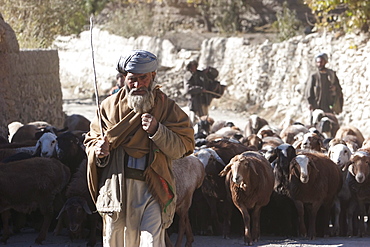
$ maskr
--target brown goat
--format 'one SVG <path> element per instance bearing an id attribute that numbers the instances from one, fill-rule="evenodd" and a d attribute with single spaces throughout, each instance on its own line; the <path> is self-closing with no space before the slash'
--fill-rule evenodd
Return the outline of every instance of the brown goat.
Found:
<path id="1" fill-rule="evenodd" d="M 359 236 L 363 236 L 365 230 L 364 223 L 364 218 L 366 211 L 366 204 L 370 203 L 370 165 L 370 148 L 363 148 L 355 152 L 351 157 L 351 162 L 348 168 L 349 175 L 348 180 L 349 187 L 353 197 L 350 203 L 349 210 L 347 217 L 348 225 L 348 235 L 351 236 L 353 235 L 353 229 L 352 220 L 353 216 L 359 216 L 360 221 L 359 232 Z M 354 215 L 356 207 L 360 208 L 359 209 L 359 215 Z"/>
<path id="2" fill-rule="evenodd" d="M 274 179 L 273 171 L 271 166 L 264 156 L 256 152 L 248 151 L 232 158 L 229 164 L 220 172 L 220 176 L 226 176 L 225 183 L 231 194 L 232 201 L 242 214 L 244 223 L 244 240 L 245 244 L 251 245 L 253 241 L 258 241 L 260 234 L 260 213 L 262 207 L 268 204 L 271 195 L 273 191 Z M 252 210 L 252 229 L 250 225 L 250 217 L 249 210 Z"/>
<path id="3" fill-rule="evenodd" d="M 304 206 L 309 204 L 308 211 L 308 235 L 310 239 L 314 239 L 316 236 L 316 217 L 319 209 L 322 205 L 325 213 L 319 220 L 323 220 L 324 234 L 328 234 L 329 230 L 329 225 L 330 211 L 333 205 L 334 200 L 342 186 L 342 176 L 340 170 L 335 163 L 322 153 L 301 153 L 294 158 L 290 163 L 289 169 L 290 173 L 287 186 L 288 196 L 294 200 L 298 213 L 299 227 L 299 231 L 302 236 L 306 236 L 307 232 L 304 220 Z"/>
<path id="4" fill-rule="evenodd" d="M 186 242 L 185 246 L 190 247 L 194 239 L 190 222 L 188 213 L 191 205 L 194 191 L 202 185 L 205 174 L 204 165 L 197 157 L 192 155 L 173 161 L 173 173 L 175 178 L 176 184 L 176 192 L 177 198 L 176 209 L 176 213 L 179 217 L 178 235 L 175 246 L 180 247 L 181 245 L 184 234 L 186 235 Z M 172 246 L 171 241 L 166 233 L 166 246 Z"/>

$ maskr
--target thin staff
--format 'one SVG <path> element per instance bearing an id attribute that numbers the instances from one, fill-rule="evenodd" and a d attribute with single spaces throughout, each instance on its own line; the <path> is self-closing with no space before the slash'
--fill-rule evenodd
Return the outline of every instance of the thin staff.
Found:
<path id="1" fill-rule="evenodd" d="M 104 136 L 102 125 L 100 109 L 100 104 L 98 91 L 96 74 L 95 63 L 94 55 L 93 42 L 92 32 L 93 28 L 93 15 L 91 15 L 90 20 L 90 27 L 91 43 L 92 59 L 94 75 L 94 79 L 95 97 L 96 103 L 100 129 L 102 137 L 103 136 Z"/>

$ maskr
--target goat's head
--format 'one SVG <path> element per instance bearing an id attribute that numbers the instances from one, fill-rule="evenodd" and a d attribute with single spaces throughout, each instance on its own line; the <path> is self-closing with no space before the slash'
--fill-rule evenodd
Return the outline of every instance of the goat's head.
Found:
<path id="1" fill-rule="evenodd" d="M 55 157 L 56 155 L 57 136 L 53 133 L 51 132 L 46 132 L 39 138 L 36 145 L 36 149 L 34 155 L 42 157 Z"/>
<path id="2" fill-rule="evenodd" d="M 358 183 L 363 183 L 368 177 L 370 173 L 370 153 L 366 151 L 360 150 L 354 153 L 351 157 L 351 163 L 348 168 L 348 170 L 355 178 Z"/>
<path id="3" fill-rule="evenodd" d="M 315 164 L 315 162 L 310 159 L 307 155 L 301 154 L 299 155 L 298 155 L 291 161 L 289 171 L 290 169 L 290 181 L 294 175 L 295 176 L 304 184 L 309 182 L 312 169 L 318 172 L 318 170 Z"/>
<path id="4" fill-rule="evenodd" d="M 258 175 L 253 158 L 249 157 L 247 153 L 243 153 L 243 154 L 238 155 L 231 159 L 230 163 L 229 163 L 232 176 L 232 181 L 242 189 L 246 189 L 248 187 L 248 183 L 250 180 L 249 176 L 250 178 L 251 172 L 252 172 L 257 175 Z"/>
<path id="5" fill-rule="evenodd" d="M 284 193 L 285 187 L 288 181 L 289 173 L 289 167 L 290 163 L 295 156 L 296 158 L 296 151 L 292 145 L 286 144 L 280 144 L 275 150 L 276 154 L 276 158 L 273 164 L 275 180 L 274 190 L 279 193 Z"/>
<path id="6" fill-rule="evenodd" d="M 335 145 L 330 147 L 328 151 L 328 157 L 342 169 L 344 167 L 350 162 L 352 152 L 351 151 L 345 144 L 337 144 Z"/>
<path id="7" fill-rule="evenodd" d="M 315 133 L 308 132 L 303 135 L 303 139 L 301 145 L 302 149 L 306 149 L 318 151 L 322 151 L 321 150 L 323 146 L 322 139 Z"/>
<path id="8" fill-rule="evenodd" d="M 78 137 L 70 132 L 65 132 L 57 137 L 57 144 L 56 148 L 57 158 L 63 162 L 65 160 L 69 158 L 73 157 L 78 153 L 81 148 L 80 143 Z"/>

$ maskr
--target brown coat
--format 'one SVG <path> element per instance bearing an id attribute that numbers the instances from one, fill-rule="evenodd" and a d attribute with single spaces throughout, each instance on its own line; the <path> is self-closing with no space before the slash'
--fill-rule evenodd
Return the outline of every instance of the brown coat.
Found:
<path id="1" fill-rule="evenodd" d="M 180 158 L 193 152 L 194 146 L 194 133 L 188 117 L 174 101 L 170 99 L 162 92 L 157 87 L 154 91 L 155 95 L 155 105 L 150 113 L 158 120 L 159 124 L 158 131 L 151 137 L 141 128 L 141 114 L 133 112 L 126 104 L 127 100 L 125 90 L 122 90 L 103 101 L 101 105 L 101 121 L 104 134 L 109 140 L 111 150 L 119 149 L 123 148 L 124 152 L 119 152 L 122 158 L 126 153 L 133 157 L 138 158 L 148 154 L 150 158 L 148 167 L 145 171 L 145 178 L 150 190 L 161 206 L 164 212 L 168 217 L 164 223 L 171 219 L 174 209 L 175 184 L 172 173 L 172 165 L 171 160 Z M 97 159 L 94 152 L 94 146 L 98 139 L 102 138 L 100 128 L 99 120 L 97 116 L 92 122 L 90 130 L 85 139 L 86 150 L 88 157 L 88 181 L 90 193 L 95 201 L 98 197 L 99 191 L 105 185 L 101 175 L 107 169 L 112 171 L 112 167 L 106 167 L 107 163 L 98 164 L 101 161 Z M 122 202 L 124 194 L 116 191 L 118 196 L 111 198 L 113 202 L 107 202 L 106 206 L 108 210 L 117 211 L 121 210 L 116 206 Z M 112 189 L 118 188 L 123 184 L 121 180 L 122 179 L 123 168 L 115 171 L 117 176 L 113 180 L 108 182 Z M 102 171 L 98 175 L 98 167 L 102 166 Z M 115 169 L 119 168 L 122 165 L 115 164 Z M 108 162 L 109 166 L 113 166 Z"/>

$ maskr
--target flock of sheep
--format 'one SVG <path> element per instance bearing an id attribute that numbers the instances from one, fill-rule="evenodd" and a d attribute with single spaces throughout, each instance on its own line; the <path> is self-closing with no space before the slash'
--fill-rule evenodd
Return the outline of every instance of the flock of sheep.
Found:
<path id="1" fill-rule="evenodd" d="M 174 230 L 178 235 L 175 246 L 181 246 L 186 235 L 186 246 L 191 246 L 194 239 L 193 234 L 223 235 L 227 239 L 233 232 L 244 235 L 244 244 L 251 245 L 264 234 L 290 237 L 301 236 L 313 239 L 317 236 L 362 236 L 366 234 L 367 207 L 370 202 L 370 144 L 355 126 L 340 126 L 334 115 L 317 110 L 313 113 L 311 126 L 294 123 L 282 130 L 273 129 L 266 120 L 255 115 L 249 116 L 244 131 L 227 121 L 215 121 L 210 117 L 201 117 L 195 126 L 196 149 L 193 154 L 173 162 L 173 171 L 176 181 L 177 204 L 174 224 L 167 230 L 166 245 L 172 246 L 169 236 Z M 86 156 L 82 142 L 90 123 L 85 117 L 75 114 L 66 118 L 64 129 L 59 130 L 44 122 L 35 122 L 24 125 L 16 122 L 9 125 L 9 139 L 0 140 L 0 209 L 2 220 L 2 243 L 23 226 L 17 224 L 16 217 L 26 217 L 32 212 L 43 215 L 38 237 L 35 242 L 40 244 L 47 238 L 47 232 L 51 229 L 58 235 L 63 228 L 67 228 L 71 239 L 88 238 L 87 246 L 95 246 L 101 235 L 101 220 L 89 195 L 86 179 Z"/>

